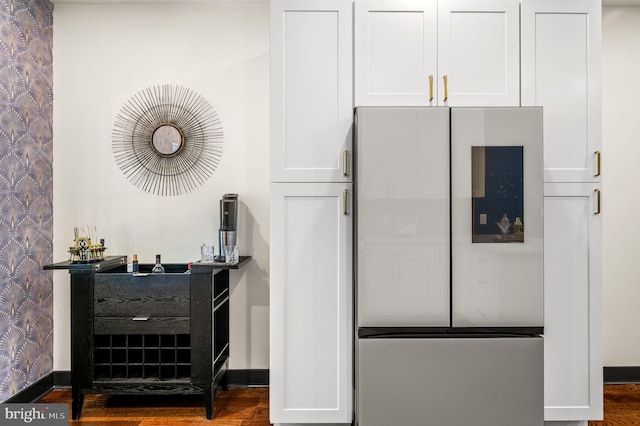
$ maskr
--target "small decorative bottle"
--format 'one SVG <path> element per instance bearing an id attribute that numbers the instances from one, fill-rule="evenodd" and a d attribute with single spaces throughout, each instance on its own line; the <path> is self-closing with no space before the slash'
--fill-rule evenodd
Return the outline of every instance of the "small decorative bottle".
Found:
<path id="1" fill-rule="evenodd" d="M 161 264 L 161 256 L 162 255 L 158 254 L 156 256 L 156 263 L 152 270 L 152 273 L 164 273 L 165 271 L 164 267 Z"/>
<path id="2" fill-rule="evenodd" d="M 132 267 L 132 273 L 134 274 L 138 274 L 139 272 L 139 264 L 137 254 L 133 254 Z"/>
<path id="3" fill-rule="evenodd" d="M 515 240 L 520 242 L 524 241 L 523 228 L 523 224 L 520 217 L 517 217 L 514 222 L 512 227 L 513 229 L 513 235 Z"/>

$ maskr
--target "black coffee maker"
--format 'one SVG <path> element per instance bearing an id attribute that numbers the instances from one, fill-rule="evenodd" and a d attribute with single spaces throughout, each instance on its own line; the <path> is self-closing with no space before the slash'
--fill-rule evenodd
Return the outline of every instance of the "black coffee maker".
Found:
<path id="1" fill-rule="evenodd" d="M 222 199 L 220 201 L 220 216 L 219 239 L 219 255 L 215 257 L 216 261 L 224 262 L 225 260 L 224 246 L 237 246 L 237 228 L 238 206 L 238 194 L 224 194 Z"/>

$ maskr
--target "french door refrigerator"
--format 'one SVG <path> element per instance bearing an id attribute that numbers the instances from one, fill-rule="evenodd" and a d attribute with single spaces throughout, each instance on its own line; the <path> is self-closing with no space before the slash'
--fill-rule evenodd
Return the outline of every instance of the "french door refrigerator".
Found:
<path id="1" fill-rule="evenodd" d="M 355 192 L 356 232 L 356 423 L 362 426 L 413 425 L 459 426 L 539 426 L 543 424 L 543 222 L 542 108 L 361 107 L 356 110 Z"/>

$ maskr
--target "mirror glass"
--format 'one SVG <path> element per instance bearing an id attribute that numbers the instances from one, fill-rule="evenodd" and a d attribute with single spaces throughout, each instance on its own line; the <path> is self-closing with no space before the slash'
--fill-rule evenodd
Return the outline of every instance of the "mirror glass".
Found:
<path id="1" fill-rule="evenodd" d="M 182 134 L 178 128 L 171 124 L 160 124 L 154 131 L 152 135 L 152 147 L 160 154 L 166 156 L 170 156 L 179 152 L 183 145 L 183 138 Z"/>

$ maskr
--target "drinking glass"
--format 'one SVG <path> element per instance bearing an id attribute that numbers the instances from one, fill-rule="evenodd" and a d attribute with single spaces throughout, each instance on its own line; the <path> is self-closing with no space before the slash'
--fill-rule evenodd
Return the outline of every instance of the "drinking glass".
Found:
<path id="1" fill-rule="evenodd" d="M 201 262 L 204 263 L 210 263 L 214 262 L 215 249 L 214 245 L 210 245 L 204 244 L 201 247 Z"/>
<path id="2" fill-rule="evenodd" d="M 225 263 L 230 264 L 237 264 L 239 260 L 238 249 L 238 245 L 233 245 L 235 246 L 225 246 Z"/>

